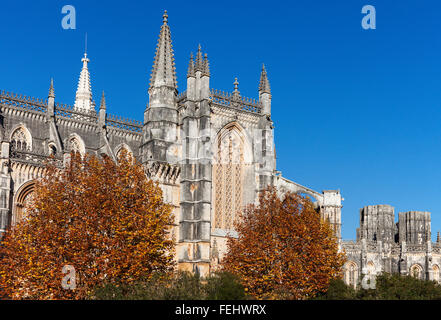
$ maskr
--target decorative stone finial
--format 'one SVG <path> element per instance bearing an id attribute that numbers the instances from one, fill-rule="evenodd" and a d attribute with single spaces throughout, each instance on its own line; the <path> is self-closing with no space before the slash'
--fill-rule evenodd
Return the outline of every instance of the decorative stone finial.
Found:
<path id="1" fill-rule="evenodd" d="M 234 86 L 233 96 L 235 97 L 239 97 L 240 95 L 240 93 L 238 89 L 239 81 L 238 83 L 237 77 L 235 77 Z"/>
<path id="2" fill-rule="evenodd" d="M 55 95 L 53 82 L 53 78 L 51 78 L 49 93 L 48 97 L 53 98 L 55 98 Z"/>
<path id="3" fill-rule="evenodd" d="M 87 57 L 87 53 L 84 53 L 84 56 L 81 61 L 83 62 L 83 66 L 87 68 L 88 67 L 87 65 L 90 61 Z"/>
<path id="4" fill-rule="evenodd" d="M 105 93 L 103 89 L 102 96 L 100 104 L 100 109 L 106 109 Z"/>
<path id="5" fill-rule="evenodd" d="M 203 63 L 203 74 L 207 76 L 210 76 L 209 64 L 208 57 L 207 53 L 205 53 Z"/>
<path id="6" fill-rule="evenodd" d="M 187 77 L 194 77 L 195 75 L 195 66 L 193 58 L 193 53 L 191 53 L 190 58 L 190 60 L 188 70 Z"/>
<path id="7" fill-rule="evenodd" d="M 262 68 L 259 87 L 259 92 L 262 93 L 266 93 L 270 94 L 271 93 L 270 86 L 266 70 L 264 64 L 262 64 Z"/>
<path id="8" fill-rule="evenodd" d="M 167 10 L 164 10 L 163 19 L 163 23 L 166 24 L 167 24 L 168 20 L 168 17 Z"/>
<path id="9" fill-rule="evenodd" d="M 198 71 L 203 71 L 203 60 L 202 55 L 201 46 L 199 43 L 198 47 L 197 56 L 196 54 L 195 70 Z"/>

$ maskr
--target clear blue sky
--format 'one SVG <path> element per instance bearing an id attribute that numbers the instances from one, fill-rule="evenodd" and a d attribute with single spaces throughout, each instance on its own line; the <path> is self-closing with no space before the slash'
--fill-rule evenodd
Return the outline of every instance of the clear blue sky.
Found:
<path id="1" fill-rule="evenodd" d="M 94 97 L 98 104 L 101 90 L 106 90 L 108 112 L 142 120 L 147 98 L 148 81 L 164 8 L 168 10 L 175 52 L 179 87 L 183 91 L 189 55 L 200 43 L 209 56 L 212 74 L 211 84 L 214 88 L 232 91 L 234 76 L 239 78 L 239 89 L 243 95 L 256 98 L 261 64 L 266 63 L 272 89 L 278 168 L 288 178 L 317 190 L 340 189 L 345 199 L 342 214 L 344 239 L 355 238 L 355 230 L 359 224 L 359 208 L 373 204 L 392 204 L 398 211 L 421 210 L 432 212 L 432 236 L 441 228 L 441 5 L 438 1 L 380 1 L 362 0 L 334 1 L 300 0 L 283 2 L 273 1 L 113 1 L 2 1 L 0 24 L 0 89 L 43 98 L 47 96 L 50 78 L 55 77 L 56 101 L 73 105 L 84 47 L 84 33 L 88 32 L 88 49 Z M 68 4 L 74 5 L 77 12 L 77 30 L 61 29 L 61 7 Z M 377 30 L 361 29 L 362 8 L 366 4 L 375 5 L 377 12 Z"/>

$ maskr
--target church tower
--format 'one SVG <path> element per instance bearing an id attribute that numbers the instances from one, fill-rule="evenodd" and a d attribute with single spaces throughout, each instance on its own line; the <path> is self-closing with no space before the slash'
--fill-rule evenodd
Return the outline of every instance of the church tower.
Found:
<path id="1" fill-rule="evenodd" d="M 207 54 L 203 55 L 199 44 L 195 62 L 191 54 L 187 77 L 187 95 L 182 112 L 182 152 L 183 158 L 181 164 L 181 206 L 180 235 L 179 260 L 183 269 L 203 275 L 209 274 L 210 259 L 211 199 L 212 176 L 211 157 L 211 112 L 209 102 L 209 90 L 210 72 Z"/>
<path id="2" fill-rule="evenodd" d="M 179 123 L 177 97 L 177 84 L 174 57 L 170 29 L 168 23 L 168 15 L 166 10 L 163 16 L 163 23 L 161 27 L 149 85 L 149 102 L 144 113 L 144 121 L 142 131 L 142 139 L 140 147 L 140 161 L 144 166 L 149 177 L 158 182 L 162 190 L 164 201 L 172 205 L 175 221 L 171 229 L 171 237 L 178 242 L 176 259 L 179 258 L 179 253 L 181 237 L 177 232 L 182 232 L 178 227 L 182 219 L 182 215 L 179 208 L 181 198 L 179 177 L 181 170 L 179 163 L 181 152 L 178 127 Z"/>

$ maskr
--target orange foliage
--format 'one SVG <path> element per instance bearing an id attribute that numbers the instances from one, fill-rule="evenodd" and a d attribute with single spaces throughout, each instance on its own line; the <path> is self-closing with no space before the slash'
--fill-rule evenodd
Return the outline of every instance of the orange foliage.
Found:
<path id="1" fill-rule="evenodd" d="M 123 151 L 117 164 L 107 157 L 100 159 L 89 154 L 83 157 L 72 152 L 69 164 L 61 170 L 48 163 L 44 177 L 37 182 L 33 206 L 27 210 L 28 215 L 14 227 L 7 232 L 0 246 L 0 287 L 5 295 L 14 299 L 85 299 L 96 286 L 106 282 L 129 283 L 136 280 L 150 278 L 154 272 L 168 272 L 174 268 L 173 255 L 174 243 L 169 234 L 169 227 L 173 221 L 171 207 L 162 201 L 162 191 L 156 183 L 146 178 L 142 166 L 132 160 L 130 155 Z M 76 290 L 68 290 L 62 288 L 62 268 L 66 265 L 74 266 L 76 273 Z"/>
<path id="2" fill-rule="evenodd" d="M 344 254 L 338 252 L 338 243 L 329 224 L 321 219 L 320 214 L 315 211 L 312 203 L 309 199 L 293 193 L 286 193 L 282 199 L 278 196 L 275 188 L 270 188 L 260 193 L 258 206 L 252 205 L 247 207 L 241 217 L 236 223 L 235 228 L 238 233 L 238 238 L 229 237 L 227 245 L 229 250 L 221 263 L 223 268 L 239 276 L 248 293 L 260 299 L 307 299 L 328 288 L 330 279 L 339 278 L 344 261 Z"/>

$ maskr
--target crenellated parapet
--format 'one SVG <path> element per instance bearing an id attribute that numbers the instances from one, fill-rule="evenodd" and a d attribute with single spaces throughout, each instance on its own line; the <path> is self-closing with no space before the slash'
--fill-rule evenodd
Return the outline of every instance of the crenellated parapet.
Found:
<path id="1" fill-rule="evenodd" d="M 0 104 L 3 116 L 13 116 L 22 118 L 35 119 L 43 121 L 48 110 L 48 100 L 31 97 L 12 93 L 4 91 L 0 91 Z M 55 103 L 54 114 L 56 123 L 60 125 L 76 128 L 80 128 L 96 132 L 98 121 L 97 111 L 93 110 L 82 110 L 66 104 L 59 103 Z M 109 114 L 106 114 L 105 125 L 116 129 L 120 132 L 131 135 L 136 140 L 140 139 L 142 134 L 142 121 L 135 120 Z"/>
<path id="2" fill-rule="evenodd" d="M 261 114 L 262 107 L 260 103 L 254 99 L 240 96 L 233 93 L 230 93 L 214 89 L 210 89 L 210 97 L 212 104 L 216 104 L 223 107 L 233 108 L 233 109 L 255 113 Z"/>
<path id="3" fill-rule="evenodd" d="M 29 111 L 46 112 L 47 106 L 47 99 L 42 99 L 26 96 L 21 94 L 17 94 L 3 90 L 0 90 L 0 104 L 3 104 L 12 107 L 29 110 Z"/>

